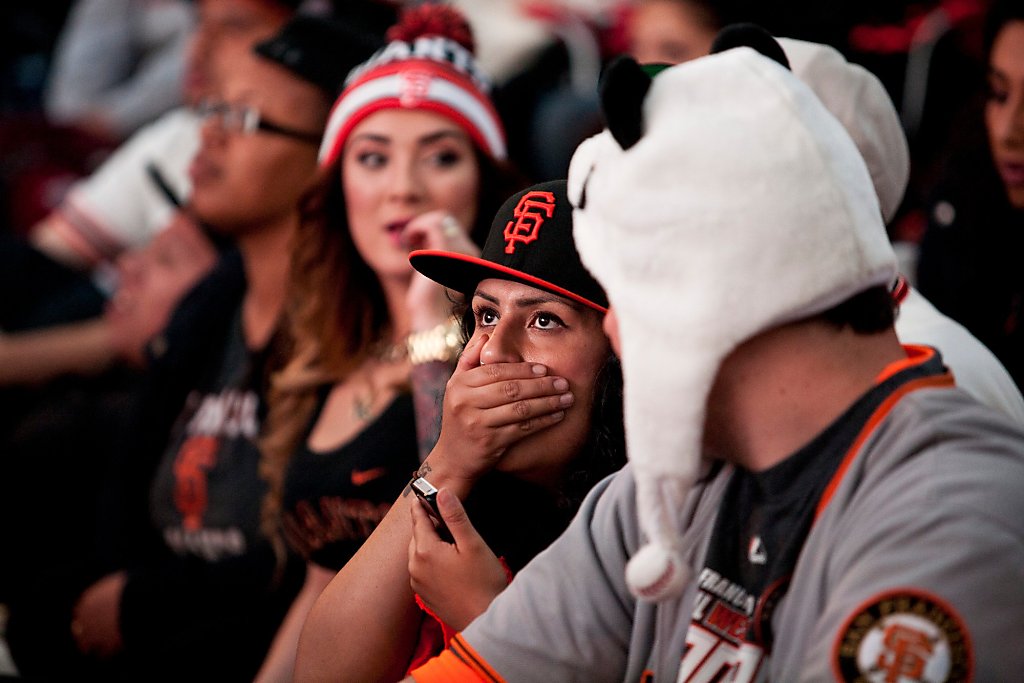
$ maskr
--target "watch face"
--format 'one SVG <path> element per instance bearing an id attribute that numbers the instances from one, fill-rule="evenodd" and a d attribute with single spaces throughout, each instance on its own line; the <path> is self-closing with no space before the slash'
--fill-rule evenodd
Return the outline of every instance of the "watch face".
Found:
<path id="1" fill-rule="evenodd" d="M 462 332 L 460 320 L 452 317 L 449 321 L 441 323 L 431 329 L 412 333 L 406 339 L 407 354 L 410 361 L 413 365 L 442 361 L 449 363 L 454 363 L 462 349 Z"/>
<path id="2" fill-rule="evenodd" d="M 416 494 L 421 497 L 436 496 L 438 490 L 427 480 L 423 476 L 415 479 L 411 482 L 411 486 Z"/>
<path id="3" fill-rule="evenodd" d="M 422 477 L 413 480 L 410 485 L 417 497 L 426 503 L 428 514 L 431 518 L 440 537 L 447 542 L 452 543 L 453 539 L 439 512 L 437 502 L 437 497 L 438 489 Z"/>

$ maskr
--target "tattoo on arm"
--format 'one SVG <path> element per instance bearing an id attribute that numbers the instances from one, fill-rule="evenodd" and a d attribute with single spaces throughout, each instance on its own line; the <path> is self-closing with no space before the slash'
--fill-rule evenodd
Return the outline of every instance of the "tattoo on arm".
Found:
<path id="1" fill-rule="evenodd" d="M 419 468 L 413 472 L 412 479 L 413 480 L 422 477 L 426 477 L 432 470 L 432 469 L 427 462 L 423 462 Z M 402 493 L 402 497 L 406 497 L 412 490 L 411 485 L 412 481 L 406 485 Z"/>

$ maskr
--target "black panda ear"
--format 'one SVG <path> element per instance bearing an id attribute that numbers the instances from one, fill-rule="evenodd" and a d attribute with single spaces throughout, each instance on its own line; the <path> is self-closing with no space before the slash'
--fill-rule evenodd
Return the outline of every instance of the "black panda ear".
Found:
<path id="1" fill-rule="evenodd" d="M 710 53 L 714 54 L 738 47 L 750 47 L 765 56 L 777 62 L 786 68 L 791 70 L 789 62 L 782 47 L 769 32 L 757 24 L 749 23 L 737 23 L 723 27 L 712 43 Z"/>
<path id="2" fill-rule="evenodd" d="M 629 149 L 643 136 L 642 106 L 653 78 L 641 68 L 635 60 L 627 56 L 620 56 L 609 65 L 602 76 L 600 87 L 600 96 L 602 109 L 607 127 L 623 150 Z"/>

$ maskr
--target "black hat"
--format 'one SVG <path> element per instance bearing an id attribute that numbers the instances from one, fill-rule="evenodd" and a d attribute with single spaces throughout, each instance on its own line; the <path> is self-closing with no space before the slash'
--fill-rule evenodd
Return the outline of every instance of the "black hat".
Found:
<path id="1" fill-rule="evenodd" d="M 480 258 L 452 252 L 433 250 L 420 250 L 410 253 L 410 262 L 416 270 L 444 286 L 470 296 L 482 279 L 495 278 L 517 281 L 573 300 L 603 313 L 607 311 L 608 303 L 604 291 L 582 264 L 574 244 L 572 230 L 572 207 L 567 197 L 565 180 L 556 180 L 532 186 L 508 199 L 499 210 L 491 227 Z"/>
<path id="2" fill-rule="evenodd" d="M 299 13 L 294 15 L 273 37 L 257 44 L 254 48 L 256 53 L 284 67 L 299 77 L 319 87 L 333 100 L 350 70 L 370 57 L 383 43 L 383 36 L 357 29 L 346 22 L 336 19 Z"/>
<path id="3" fill-rule="evenodd" d="M 357 31 L 368 32 L 383 38 L 387 31 L 399 21 L 399 11 L 396 3 L 389 2 L 389 0 L 332 0 L 331 16 L 345 23 Z"/>

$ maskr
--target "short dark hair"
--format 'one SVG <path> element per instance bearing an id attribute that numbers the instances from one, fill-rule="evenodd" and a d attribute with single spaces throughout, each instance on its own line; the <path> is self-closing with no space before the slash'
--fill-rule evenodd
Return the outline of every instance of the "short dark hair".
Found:
<path id="1" fill-rule="evenodd" d="M 892 327 L 895 321 L 896 306 L 894 298 L 887 287 L 879 285 L 864 290 L 821 314 L 823 319 L 839 328 L 848 326 L 860 334 L 871 334 L 883 331 Z"/>

